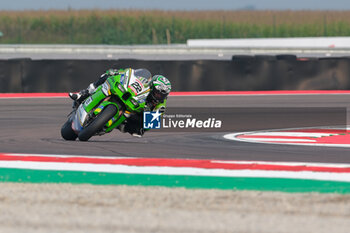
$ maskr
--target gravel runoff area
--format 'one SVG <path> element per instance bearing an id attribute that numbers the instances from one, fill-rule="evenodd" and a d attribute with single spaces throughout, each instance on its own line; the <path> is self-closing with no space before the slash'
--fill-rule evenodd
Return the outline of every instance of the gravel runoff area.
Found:
<path id="1" fill-rule="evenodd" d="M 107 186 L 56 184 L 38 184 L 0 183 L 0 232 L 24 232 L 28 233 L 37 232 L 136 232 L 198 232 L 202 233 L 211 232 L 302 232 L 349 232 L 350 226 L 350 195 L 307 193 L 290 193 L 250 191 L 196 190 L 177 188 L 131 186 Z"/>

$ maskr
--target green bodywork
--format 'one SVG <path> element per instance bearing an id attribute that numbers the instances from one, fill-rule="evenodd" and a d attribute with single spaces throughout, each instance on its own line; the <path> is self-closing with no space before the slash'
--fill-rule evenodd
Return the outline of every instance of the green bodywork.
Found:
<path id="1" fill-rule="evenodd" d="M 126 118 L 125 113 L 135 113 L 142 112 L 145 107 L 145 98 L 134 98 L 142 95 L 146 96 L 149 91 L 148 85 L 145 81 L 143 91 L 137 94 L 129 87 L 129 83 L 131 78 L 132 69 L 126 69 L 124 70 L 119 70 L 117 75 L 111 76 L 101 85 L 97 88 L 93 94 L 82 103 L 85 110 L 91 117 L 96 116 L 101 113 L 104 108 L 109 105 L 114 105 L 117 109 L 117 114 L 111 119 L 106 123 L 104 131 L 107 133 L 111 131 L 122 123 Z"/>

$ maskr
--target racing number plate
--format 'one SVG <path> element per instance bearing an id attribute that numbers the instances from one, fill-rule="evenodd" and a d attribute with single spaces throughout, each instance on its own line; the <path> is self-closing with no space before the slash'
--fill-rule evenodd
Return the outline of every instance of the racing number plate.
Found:
<path id="1" fill-rule="evenodd" d="M 88 106 L 92 101 L 92 97 L 91 96 L 87 99 L 86 100 L 84 104 L 86 106 Z"/>

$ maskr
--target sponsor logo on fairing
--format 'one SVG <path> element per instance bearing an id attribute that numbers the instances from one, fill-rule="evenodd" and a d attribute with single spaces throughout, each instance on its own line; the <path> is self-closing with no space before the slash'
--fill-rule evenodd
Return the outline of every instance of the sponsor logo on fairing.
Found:
<path id="1" fill-rule="evenodd" d="M 125 78 L 124 74 L 121 74 L 120 82 L 122 86 L 123 84 L 124 86 Z"/>

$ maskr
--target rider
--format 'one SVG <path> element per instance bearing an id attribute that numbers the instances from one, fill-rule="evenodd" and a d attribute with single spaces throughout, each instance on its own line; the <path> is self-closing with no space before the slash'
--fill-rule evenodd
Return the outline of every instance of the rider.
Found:
<path id="1" fill-rule="evenodd" d="M 135 69 L 134 74 L 142 83 L 146 83 L 149 87 L 150 91 L 145 100 L 146 103 L 144 111 L 159 111 L 160 113 L 164 113 L 166 108 L 167 97 L 171 90 L 171 85 L 169 80 L 165 77 L 161 75 L 155 75 L 152 77 L 151 73 L 147 69 L 141 68 L 143 69 Z M 98 80 L 90 84 L 87 89 L 82 90 L 78 93 L 69 93 L 70 98 L 74 100 L 74 104 L 73 107 L 76 107 L 92 94 L 99 86 L 105 82 L 107 78 L 117 75 L 127 70 L 121 69 L 120 70 L 114 69 L 110 69 L 103 73 Z M 119 126 L 120 131 L 124 133 L 128 132 L 129 133 L 134 136 L 140 137 L 144 134 L 143 123 L 143 112 L 139 113 L 131 113 L 125 122 Z"/>

